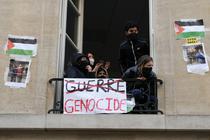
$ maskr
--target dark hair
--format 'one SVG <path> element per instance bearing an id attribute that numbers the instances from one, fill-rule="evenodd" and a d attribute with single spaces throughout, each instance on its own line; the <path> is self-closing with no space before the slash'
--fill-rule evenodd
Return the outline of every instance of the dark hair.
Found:
<path id="1" fill-rule="evenodd" d="M 15 62 L 15 59 L 10 59 L 10 62 Z"/>
<path id="2" fill-rule="evenodd" d="M 147 63 L 154 60 L 153 59 L 151 56 L 147 55 L 145 55 L 141 56 L 138 60 L 138 64 L 139 66 L 143 66 Z"/>
<path id="3" fill-rule="evenodd" d="M 105 73 L 108 77 L 108 73 L 106 69 L 102 67 L 99 67 L 95 74 L 96 78 L 98 75 L 98 73 L 102 71 L 105 72 Z"/>
<path id="4" fill-rule="evenodd" d="M 136 27 L 139 31 L 139 27 L 137 23 L 138 22 L 132 21 L 128 21 L 125 26 L 124 29 L 124 31 L 127 31 L 131 28 Z"/>

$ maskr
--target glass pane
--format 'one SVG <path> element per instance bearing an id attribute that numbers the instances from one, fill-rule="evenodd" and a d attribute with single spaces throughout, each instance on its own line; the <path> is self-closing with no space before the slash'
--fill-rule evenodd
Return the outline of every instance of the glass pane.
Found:
<path id="1" fill-rule="evenodd" d="M 72 0 L 72 1 L 77 8 L 78 8 L 79 0 Z"/>
<path id="2" fill-rule="evenodd" d="M 76 39 L 77 41 L 77 37 L 78 23 L 78 17 L 77 15 L 71 6 L 68 6 L 67 13 L 67 21 L 66 28 L 66 32 L 75 44 L 77 44 Z"/>
<path id="3" fill-rule="evenodd" d="M 75 53 L 79 51 L 73 46 L 71 44 L 68 39 L 66 39 L 65 48 L 65 61 L 64 70 L 65 72 L 70 64 L 71 66 L 71 62 L 73 53 Z"/>

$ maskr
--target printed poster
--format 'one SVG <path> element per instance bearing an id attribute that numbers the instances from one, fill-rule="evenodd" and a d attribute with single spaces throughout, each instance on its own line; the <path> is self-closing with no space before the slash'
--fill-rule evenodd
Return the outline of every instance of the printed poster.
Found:
<path id="1" fill-rule="evenodd" d="M 28 82 L 29 82 L 30 74 L 30 69 L 31 61 L 30 57 L 23 57 L 11 56 L 9 62 L 7 69 L 6 67 L 5 78 L 5 85 L 8 86 L 15 88 L 25 88 Z"/>
<path id="2" fill-rule="evenodd" d="M 36 56 L 37 54 L 37 39 L 35 37 L 25 36 L 8 35 L 8 38 L 7 43 L 5 47 L 6 54 L 13 55 L 30 56 Z"/>
<path id="3" fill-rule="evenodd" d="M 203 43 L 199 43 L 197 44 L 189 44 L 183 45 L 183 51 L 184 59 L 187 63 L 187 71 L 191 73 L 200 74 L 202 75 L 209 71 L 209 68 L 205 52 L 204 45 Z"/>
<path id="4" fill-rule="evenodd" d="M 205 34 L 205 29 L 203 19 L 195 20 L 197 19 L 183 19 L 179 21 L 175 21 L 174 26 L 176 35 L 176 39 L 178 40 L 181 39 L 192 38 L 190 37 L 204 38 Z"/>

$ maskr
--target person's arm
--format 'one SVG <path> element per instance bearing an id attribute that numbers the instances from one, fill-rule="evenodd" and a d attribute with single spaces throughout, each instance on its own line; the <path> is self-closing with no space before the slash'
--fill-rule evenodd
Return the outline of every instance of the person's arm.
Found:
<path id="1" fill-rule="evenodd" d="M 69 67 L 66 72 L 65 78 L 77 78 L 77 74 L 75 70 L 73 70 L 73 67 Z"/>

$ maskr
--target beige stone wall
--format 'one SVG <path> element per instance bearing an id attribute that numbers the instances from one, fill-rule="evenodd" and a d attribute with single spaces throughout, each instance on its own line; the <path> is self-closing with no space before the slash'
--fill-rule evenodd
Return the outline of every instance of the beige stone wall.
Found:
<path id="1" fill-rule="evenodd" d="M 204 19 L 204 23 L 206 27 L 210 27 L 210 1 L 208 0 L 178 0 L 174 1 L 168 0 L 154 0 L 154 13 L 153 17 L 154 21 L 155 39 L 155 43 L 157 66 L 158 66 L 157 71 L 158 75 L 164 80 L 164 86 L 160 93 L 161 99 L 164 99 L 165 103 L 160 106 L 165 110 L 165 114 L 181 115 L 185 114 L 198 115 L 205 115 L 210 114 L 210 91 L 210 74 L 208 73 L 203 76 L 194 74 L 187 73 L 186 65 L 184 61 L 183 62 L 182 48 L 180 47 L 183 43 L 183 41 L 177 40 L 175 39 L 174 24 L 174 20 L 185 19 Z M 206 31 L 206 36 L 204 40 L 206 52 L 209 56 L 210 52 L 210 33 Z"/>
<path id="2" fill-rule="evenodd" d="M 5 69 L 9 63 L 9 57 L 5 55 L 2 55 L 2 49 L 1 47 L 0 69 L 0 73 L 1 77 L 0 82 L 0 100 L 1 98 L 0 107 L 0 114 L 16 113 L 33 114 L 42 114 L 46 113 L 46 102 L 48 90 L 47 87 L 47 82 L 50 77 L 55 77 L 56 69 L 56 50 L 58 46 L 58 38 L 59 6 L 60 0 L 0 0 L 0 47 L 6 43 L 7 36 L 8 34 L 30 36 L 35 36 L 38 40 L 38 55 L 32 59 L 31 70 L 31 76 L 30 81 L 26 88 L 15 89 L 4 86 L 4 80 L 3 80 Z"/>
<path id="3" fill-rule="evenodd" d="M 0 73 L 1 77 L 0 84 L 0 98 L 2 99 L 0 103 L 0 114 L 20 113 L 29 114 L 45 114 L 52 104 L 52 98 L 53 88 L 47 84 L 48 79 L 56 75 L 56 64 L 58 41 L 59 8 L 60 0 L 0 0 L 0 46 L 3 46 L 6 42 L 7 36 L 8 34 L 32 36 L 38 38 L 38 55 L 32 59 L 31 72 L 31 78 L 27 88 L 15 89 L 4 86 L 4 80 L 3 80 L 5 69 L 9 63 L 9 57 L 2 54 L 2 49 L 1 47 L 0 66 Z M 181 115 L 185 114 L 190 115 L 210 115 L 210 99 L 209 89 L 210 81 L 209 72 L 204 76 L 187 73 L 186 65 L 183 59 L 181 46 L 183 42 L 179 40 L 175 40 L 174 25 L 174 21 L 184 18 L 191 18 L 204 19 L 205 27 L 210 27 L 210 1 L 206 0 L 196 1 L 198 0 L 179 0 L 175 1 L 163 0 L 153 0 L 153 17 L 155 41 L 155 57 L 157 65 L 157 73 L 160 78 L 164 80 L 164 85 L 159 88 L 160 104 L 160 108 L 164 111 L 166 115 Z M 210 33 L 206 31 L 206 36 L 204 41 L 205 45 L 206 53 L 210 54 L 209 42 Z"/>

